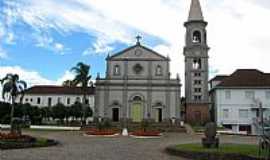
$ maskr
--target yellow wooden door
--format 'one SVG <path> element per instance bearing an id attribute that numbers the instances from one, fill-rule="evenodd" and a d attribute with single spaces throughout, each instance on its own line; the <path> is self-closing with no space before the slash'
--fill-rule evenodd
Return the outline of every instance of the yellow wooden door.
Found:
<path id="1" fill-rule="evenodd" d="M 141 122 L 143 117 L 142 114 L 143 116 L 142 105 L 139 103 L 134 103 L 132 106 L 131 113 L 132 111 L 131 115 L 132 113 L 132 118 L 133 122 Z"/>
<path id="2" fill-rule="evenodd" d="M 155 117 L 155 121 L 158 122 L 159 122 L 159 110 L 157 109 L 154 110 Z"/>

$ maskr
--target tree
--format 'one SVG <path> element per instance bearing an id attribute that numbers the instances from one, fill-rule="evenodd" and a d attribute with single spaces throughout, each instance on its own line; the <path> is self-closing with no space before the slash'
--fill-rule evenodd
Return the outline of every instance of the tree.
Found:
<path id="1" fill-rule="evenodd" d="M 2 92 L 2 97 L 3 99 L 8 101 L 11 105 L 11 109 L 10 116 L 11 120 L 10 121 L 11 129 L 11 133 L 14 133 L 15 131 L 13 125 L 14 125 L 13 121 L 15 102 L 16 98 L 20 95 L 19 103 L 21 103 L 23 99 L 24 95 L 24 91 L 27 87 L 27 86 L 26 82 L 19 79 L 19 75 L 17 74 L 7 74 L 4 78 L 0 80 L 2 87 L 3 87 Z"/>
<path id="2" fill-rule="evenodd" d="M 51 108 L 49 107 L 43 107 L 41 108 L 41 112 L 42 118 L 43 118 L 47 121 L 51 120 L 50 119 L 50 117 L 52 117 L 52 115 Z"/>
<path id="3" fill-rule="evenodd" d="M 72 80 L 67 80 L 63 82 L 62 85 L 62 86 L 66 87 L 70 87 L 74 86 L 74 85 Z"/>
<path id="4" fill-rule="evenodd" d="M 9 103 L 1 102 L 0 103 L 0 120 L 2 120 L 5 116 L 6 118 L 8 114 L 9 115 L 11 110 L 9 109 L 11 108 Z"/>
<path id="5" fill-rule="evenodd" d="M 82 118 L 83 116 L 82 108 L 83 108 L 81 103 L 79 102 L 75 102 L 71 107 L 71 116 L 76 118 L 77 121 L 78 118 Z"/>
<path id="6" fill-rule="evenodd" d="M 52 107 L 52 111 L 53 117 L 54 118 L 60 119 L 61 123 L 63 123 L 63 121 L 66 116 L 66 106 L 61 103 L 60 103 L 56 104 L 56 105 Z"/>
<path id="7" fill-rule="evenodd" d="M 73 81 L 73 84 L 77 86 L 79 85 L 81 87 L 83 94 L 83 121 L 85 125 L 86 115 L 86 99 L 88 87 L 89 84 L 91 79 L 91 75 L 89 75 L 90 67 L 90 66 L 85 64 L 81 62 L 79 62 L 76 66 L 71 69 L 71 71 L 75 73 L 75 77 Z"/>
<path id="8" fill-rule="evenodd" d="M 85 116 L 86 118 L 91 117 L 92 117 L 93 113 L 92 108 L 90 107 L 86 107 L 86 112 Z"/>

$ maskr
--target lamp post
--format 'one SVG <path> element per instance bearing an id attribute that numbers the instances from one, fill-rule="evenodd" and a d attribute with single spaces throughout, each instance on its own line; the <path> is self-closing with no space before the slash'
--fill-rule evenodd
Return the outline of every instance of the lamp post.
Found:
<path id="1" fill-rule="evenodd" d="M 262 135 L 264 135 L 264 123 L 263 110 L 262 104 L 263 103 L 259 102 L 259 108 L 260 120 L 262 128 Z"/>

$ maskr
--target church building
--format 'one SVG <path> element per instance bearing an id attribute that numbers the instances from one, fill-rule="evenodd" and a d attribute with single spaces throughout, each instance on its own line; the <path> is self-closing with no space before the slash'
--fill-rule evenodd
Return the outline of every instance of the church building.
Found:
<path id="1" fill-rule="evenodd" d="M 103 118 L 107 118 L 115 122 L 126 120 L 130 122 L 140 122 L 144 119 L 150 119 L 156 122 L 166 122 L 180 119 L 180 90 L 181 86 L 179 77 L 173 80 L 170 76 L 170 59 L 144 46 L 140 42 L 140 38 L 138 35 L 136 44 L 122 51 L 111 56 L 108 56 L 106 60 L 107 65 L 105 78 L 97 77 L 96 82 L 95 109 L 95 117 Z"/>
<path id="2" fill-rule="evenodd" d="M 185 95 L 186 99 L 185 102 L 186 120 L 190 123 L 203 123 L 209 121 L 209 109 L 210 103 L 209 99 L 208 82 L 208 76 L 209 72 L 208 67 L 208 58 L 209 58 L 208 54 L 209 48 L 207 44 L 207 34 L 206 27 L 208 23 L 205 21 L 202 13 L 201 6 L 199 0 L 192 0 L 188 20 L 184 24 L 186 31 L 186 35 L 184 51 L 185 61 Z"/>

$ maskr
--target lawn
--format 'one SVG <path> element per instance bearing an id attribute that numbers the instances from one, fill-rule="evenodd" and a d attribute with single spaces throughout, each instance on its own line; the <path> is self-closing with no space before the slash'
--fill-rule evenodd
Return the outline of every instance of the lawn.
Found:
<path id="1" fill-rule="evenodd" d="M 239 144 L 221 144 L 219 148 L 217 149 L 213 148 L 209 149 L 205 148 L 200 144 L 180 144 L 182 145 L 178 145 L 175 147 L 177 150 L 193 152 L 209 153 L 228 154 L 237 154 L 246 155 L 254 157 L 258 157 L 259 149 L 258 145 Z"/>

